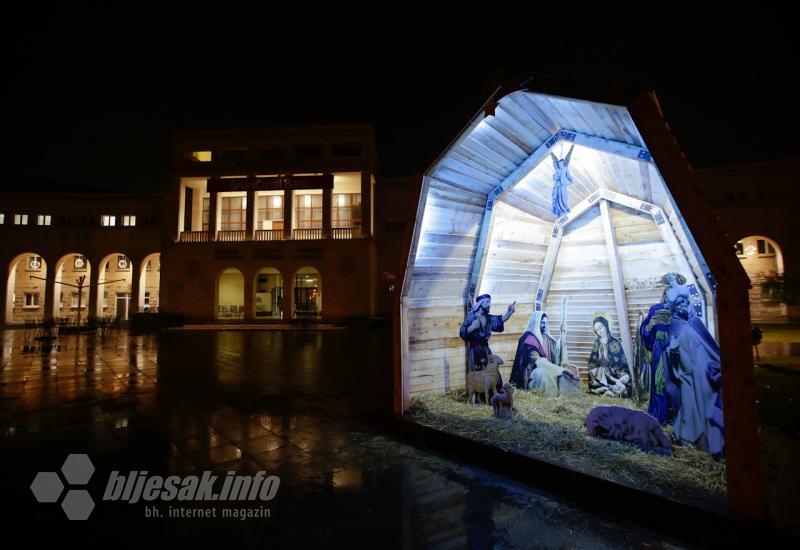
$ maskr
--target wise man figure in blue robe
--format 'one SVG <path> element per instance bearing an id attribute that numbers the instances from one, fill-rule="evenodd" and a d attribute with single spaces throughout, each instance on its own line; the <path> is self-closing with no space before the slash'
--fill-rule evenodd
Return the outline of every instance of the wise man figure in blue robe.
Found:
<path id="1" fill-rule="evenodd" d="M 719 347 L 701 320 L 693 314 L 688 287 L 674 282 L 666 292 L 664 301 L 654 313 L 651 307 L 651 314 L 657 321 L 653 324 L 646 320 L 642 328 L 643 338 L 651 323 L 656 332 L 663 332 L 659 341 L 660 352 L 666 357 L 665 376 L 669 377 L 671 387 L 677 392 L 677 396 L 668 398 L 668 404 L 676 405 L 673 423 L 673 430 L 678 440 L 718 457 L 724 452 L 724 423 L 722 409 L 720 354 Z M 657 359 L 655 345 L 653 351 L 654 364 Z M 667 322 L 665 309 L 669 311 L 670 316 Z"/>
<path id="2" fill-rule="evenodd" d="M 505 315 L 490 315 L 491 297 L 488 293 L 479 296 L 467 315 L 459 330 L 459 336 L 468 343 L 468 355 L 469 371 L 482 370 L 487 363 L 492 352 L 489 347 L 489 342 L 492 332 L 504 332 L 504 324 L 515 311 L 515 302 L 509 305 Z M 502 390 L 502 379 L 498 371 L 497 382 L 497 391 Z"/>
<path id="3" fill-rule="evenodd" d="M 552 152 L 550 153 L 554 168 L 551 212 L 559 218 L 570 211 L 566 187 L 574 182 L 568 168 L 574 147 L 573 145 L 564 159 L 558 159 Z"/>

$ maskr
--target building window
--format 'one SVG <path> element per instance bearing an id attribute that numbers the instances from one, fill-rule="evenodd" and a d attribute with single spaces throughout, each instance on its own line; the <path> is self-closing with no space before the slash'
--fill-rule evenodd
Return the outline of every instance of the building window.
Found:
<path id="1" fill-rule="evenodd" d="M 50 226 L 51 224 L 51 215 L 37 215 L 37 225 L 42 226 Z"/>
<path id="2" fill-rule="evenodd" d="M 211 162 L 212 158 L 212 151 L 192 151 L 192 157 L 195 161 L 200 162 Z"/>
<path id="3" fill-rule="evenodd" d="M 24 306 L 26 308 L 39 308 L 39 293 L 25 293 L 24 296 L 25 301 Z"/>
<path id="4" fill-rule="evenodd" d="M 136 224 L 136 216 L 134 215 L 125 215 L 122 220 L 123 222 L 123 226 L 135 226 Z"/>
<path id="5" fill-rule="evenodd" d="M 14 224 L 17 225 L 27 225 L 28 223 L 28 215 L 26 214 L 15 214 L 14 217 Z"/>
<path id="6" fill-rule="evenodd" d="M 39 256 L 29 256 L 27 264 L 28 270 L 37 271 L 41 271 L 43 264 L 42 258 Z"/>
<path id="7" fill-rule="evenodd" d="M 757 251 L 760 256 L 775 256 L 776 254 L 775 248 L 772 245 L 772 244 L 763 239 L 757 239 Z"/>
<path id="8" fill-rule="evenodd" d="M 298 229 L 322 229 L 322 194 L 306 194 L 296 196 L 297 202 L 296 212 L 297 224 Z"/>
<path id="9" fill-rule="evenodd" d="M 259 151 L 259 158 L 262 160 L 267 161 L 285 158 L 285 152 L 283 149 L 273 148 L 268 149 L 263 149 Z"/>
<path id="10" fill-rule="evenodd" d="M 209 197 L 203 197 L 202 224 L 202 231 L 208 231 L 209 225 L 209 205 L 210 201 Z"/>
<path id="11" fill-rule="evenodd" d="M 222 197 L 221 222 L 220 228 L 224 231 L 246 230 L 246 197 Z"/>
<path id="12" fill-rule="evenodd" d="M 4 224 L 4 216 L 6 216 L 2 213 L 0 213 L 0 225 Z"/>
<path id="13" fill-rule="evenodd" d="M 257 216 L 256 221 L 257 229 L 275 230 L 279 230 L 283 229 L 283 197 L 280 195 L 272 195 L 270 196 L 261 196 L 257 197 Z"/>
<path id="14" fill-rule="evenodd" d="M 361 156 L 363 151 L 362 145 L 358 143 L 341 143 L 339 144 L 334 144 L 332 147 L 332 152 L 333 156 L 340 157 L 354 157 Z"/>
<path id="15" fill-rule="evenodd" d="M 146 290 L 144 297 L 144 311 L 146 312 L 150 310 L 150 292 Z"/>
<path id="16" fill-rule="evenodd" d="M 78 309 L 78 292 L 73 292 L 71 295 L 71 309 Z M 81 293 L 81 309 L 85 309 L 87 304 L 86 293 Z"/>
<path id="17" fill-rule="evenodd" d="M 332 205 L 331 228 L 349 228 L 360 227 L 361 223 L 361 194 L 332 194 Z"/>
<path id="18" fill-rule="evenodd" d="M 321 145 L 301 145 L 296 147 L 296 155 L 298 159 L 318 158 L 323 156 L 323 149 Z"/>
<path id="19" fill-rule="evenodd" d="M 736 252 L 738 257 L 745 257 L 744 250 L 744 245 L 742 241 L 738 241 L 735 245 Z"/>
<path id="20" fill-rule="evenodd" d="M 116 225 L 116 216 L 110 215 L 103 215 L 101 218 L 101 222 L 102 226 L 111 227 Z"/>
<path id="21" fill-rule="evenodd" d="M 222 155 L 223 161 L 230 162 L 243 162 L 247 161 L 248 157 L 248 149 L 231 149 L 223 151 Z"/>

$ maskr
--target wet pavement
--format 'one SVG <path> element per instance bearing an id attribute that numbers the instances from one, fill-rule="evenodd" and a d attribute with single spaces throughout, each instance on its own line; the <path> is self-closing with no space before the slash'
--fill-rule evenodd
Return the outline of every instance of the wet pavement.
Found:
<path id="1" fill-rule="evenodd" d="M 0 331 L 3 346 L 0 376 L 0 485 L 5 493 L 3 523 L 24 533 L 27 545 L 77 538 L 86 545 L 129 545 L 142 540 L 185 547 L 260 546 L 284 543 L 287 547 L 486 548 L 601 548 L 689 546 L 620 519 L 612 510 L 589 511 L 520 483 L 427 452 L 383 434 L 362 420 L 389 407 L 391 396 L 391 333 L 387 331 L 166 332 L 160 335 L 132 336 L 120 331 L 104 336 L 64 336 L 51 353 L 43 353 L 25 330 Z M 222 479 L 229 470 L 248 475 L 263 471 L 280 477 L 278 496 L 267 504 L 270 518 L 147 518 L 154 505 L 163 516 L 170 513 L 167 503 L 129 503 L 100 501 L 112 470 L 199 476 L 210 470 Z M 97 504 L 87 522 L 68 521 L 57 503 L 36 503 L 29 487 L 37 472 L 58 470 L 69 453 L 88 453 L 96 469 L 87 488 Z M 222 508 L 221 502 L 175 504 L 175 508 Z M 240 509 L 258 507 L 248 502 L 235 505 Z"/>

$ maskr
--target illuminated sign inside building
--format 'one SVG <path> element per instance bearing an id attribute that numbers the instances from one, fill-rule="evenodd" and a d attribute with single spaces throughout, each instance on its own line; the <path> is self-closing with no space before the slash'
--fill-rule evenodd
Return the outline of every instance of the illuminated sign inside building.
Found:
<path id="1" fill-rule="evenodd" d="M 255 191 L 295 190 L 318 189 L 333 189 L 333 175 L 328 174 L 319 176 L 286 176 L 259 178 L 209 178 L 208 183 L 208 192 Z"/>

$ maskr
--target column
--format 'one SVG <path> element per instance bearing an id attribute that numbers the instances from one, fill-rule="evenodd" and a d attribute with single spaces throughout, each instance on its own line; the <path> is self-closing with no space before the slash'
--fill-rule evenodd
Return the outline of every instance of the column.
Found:
<path id="1" fill-rule="evenodd" d="M 55 269 L 57 266 L 55 261 L 51 263 L 48 258 L 45 262 L 47 266 L 46 279 L 44 282 L 44 319 L 49 321 L 53 319 L 54 300 L 55 288 L 55 278 L 57 274 Z"/>
<path id="2" fill-rule="evenodd" d="M 245 240 L 252 240 L 254 235 L 256 206 L 255 191 L 252 189 L 248 189 L 246 197 L 246 233 Z"/>
<path id="3" fill-rule="evenodd" d="M 88 295 L 88 302 L 87 306 L 89 323 L 96 320 L 98 316 L 98 302 L 101 298 L 103 291 L 103 286 L 98 286 L 101 271 L 100 268 L 99 261 L 95 262 L 93 258 L 89 263 L 90 273 Z"/>
<path id="4" fill-rule="evenodd" d="M 0 310 L 0 319 L 6 324 L 10 324 L 12 319 L 7 315 L 8 309 L 8 279 L 10 274 L 9 270 L 4 272 L 0 272 L 0 305 L 2 305 L 2 310 Z M 8 261 L 4 258 L 0 265 L 9 265 L 10 261 Z M 3 353 L 0 350 L 0 355 Z"/>
<path id="5" fill-rule="evenodd" d="M 285 189 L 283 199 L 284 229 L 283 236 L 284 240 L 292 240 L 292 220 L 293 198 L 293 191 L 290 189 Z M 285 312 L 283 316 L 287 316 Z"/>
<path id="6" fill-rule="evenodd" d="M 210 192 L 209 209 L 209 215 L 208 238 L 209 241 L 215 241 L 216 239 L 217 226 L 218 194 L 216 191 Z"/>
<path id="7" fill-rule="evenodd" d="M 368 237 L 371 232 L 371 177 L 369 171 L 361 171 L 361 237 Z"/>
<path id="8" fill-rule="evenodd" d="M 141 273 L 141 269 L 143 266 L 138 262 L 134 262 L 131 258 L 131 288 L 129 306 L 129 319 L 135 313 L 140 312 L 139 303 Z"/>
<path id="9" fill-rule="evenodd" d="M 287 273 L 291 273 L 289 277 L 283 280 L 283 298 L 282 302 L 283 320 L 287 322 L 293 318 L 293 293 L 294 277 L 293 279 L 294 267 L 291 271 L 287 271 Z"/>
<path id="10" fill-rule="evenodd" d="M 255 275 L 247 271 L 242 270 L 244 281 L 244 319 L 249 321 L 254 319 L 254 287 Z"/>
<path id="11" fill-rule="evenodd" d="M 323 189 L 322 206 L 323 204 L 322 234 L 322 239 L 331 239 L 331 227 L 332 205 L 332 189 L 327 188 Z"/>

